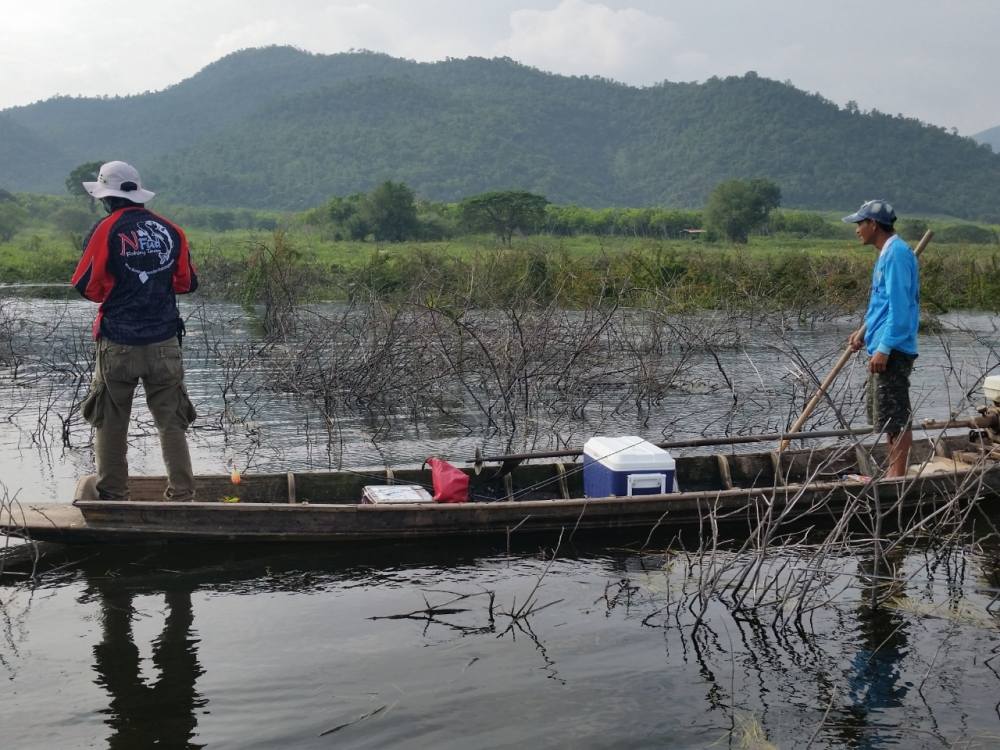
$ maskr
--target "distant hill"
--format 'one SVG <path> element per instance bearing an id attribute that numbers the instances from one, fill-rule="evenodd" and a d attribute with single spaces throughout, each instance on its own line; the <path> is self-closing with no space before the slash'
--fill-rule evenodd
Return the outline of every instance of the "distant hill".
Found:
<path id="1" fill-rule="evenodd" d="M 26 127 L 0 113 L 0 187 L 22 191 L 42 192 L 65 189 L 62 184 L 67 174 L 66 165 L 77 163 L 50 139 L 39 136 Z M 57 178 L 60 174 L 64 175 L 61 181 Z"/>
<path id="2" fill-rule="evenodd" d="M 177 202 L 296 209 L 318 204 L 332 196 L 368 190 L 384 179 L 403 180 L 422 197 L 449 201 L 487 190 L 517 187 L 544 194 L 552 201 L 592 206 L 657 205 L 700 207 L 715 184 L 730 177 L 767 177 L 781 185 L 785 206 L 845 210 L 879 195 L 893 200 L 899 212 L 947 214 L 973 219 L 1000 221 L 1000 157 L 977 143 L 907 117 L 842 109 L 819 96 L 756 75 L 636 88 L 602 79 L 551 75 L 506 59 L 466 59 L 422 64 L 373 53 L 314 55 L 283 46 L 235 52 L 165 91 L 120 98 L 58 98 L 0 112 L 0 188 L 60 192 L 69 169 L 82 162 L 122 157 L 140 166 L 149 185 Z"/>
<path id="3" fill-rule="evenodd" d="M 973 136 L 973 139 L 982 144 L 987 144 L 991 146 L 994 152 L 1000 154 L 1000 125 L 981 132 Z"/>

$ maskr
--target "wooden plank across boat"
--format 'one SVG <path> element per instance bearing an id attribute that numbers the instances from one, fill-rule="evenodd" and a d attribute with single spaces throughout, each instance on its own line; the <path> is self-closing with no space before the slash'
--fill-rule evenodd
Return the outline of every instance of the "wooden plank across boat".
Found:
<path id="1" fill-rule="evenodd" d="M 115 502 L 78 498 L 71 504 L 23 504 L 0 513 L 0 530 L 32 539 L 70 543 L 154 541 L 309 542 L 501 535 L 512 532 L 670 527 L 702 523 L 711 513 L 720 522 L 756 523 L 768 514 L 786 513 L 784 520 L 839 516 L 850 502 L 881 500 L 884 507 L 930 507 L 948 498 L 995 499 L 1000 489 L 1000 463 L 994 459 L 991 446 L 966 435 L 914 441 L 910 474 L 904 479 L 867 481 L 873 463 L 884 461 L 884 448 L 846 444 L 806 450 L 680 456 L 676 461 L 677 492 L 631 497 L 583 498 L 582 464 L 575 462 L 522 463 L 505 475 L 490 479 L 498 468 L 487 466 L 472 482 L 473 501 L 461 504 L 416 503 L 362 504 L 363 486 L 383 484 L 431 484 L 430 471 L 415 469 L 373 473 L 348 471 L 245 475 L 237 486 L 224 475 L 199 476 L 197 501 L 181 503 L 163 501 L 164 477 L 131 477 L 131 501 Z M 225 502 L 236 494 L 240 502 Z"/>

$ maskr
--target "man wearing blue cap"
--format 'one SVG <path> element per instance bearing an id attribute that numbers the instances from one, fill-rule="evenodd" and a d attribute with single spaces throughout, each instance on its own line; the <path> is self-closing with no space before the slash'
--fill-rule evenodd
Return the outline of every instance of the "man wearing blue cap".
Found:
<path id="1" fill-rule="evenodd" d="M 874 247 L 879 254 L 873 272 L 871 293 L 864 326 L 849 337 L 849 344 L 855 352 L 865 347 L 869 357 L 868 411 L 872 424 L 887 434 L 889 443 L 889 464 L 886 477 L 905 476 L 912 441 L 909 378 L 917 353 L 917 334 L 919 322 L 919 279 L 916 259 L 910 248 L 893 230 L 896 217 L 893 207 L 885 200 L 872 200 L 865 203 L 854 213 L 843 218 L 844 223 L 856 223 L 856 234 L 864 245 Z"/>

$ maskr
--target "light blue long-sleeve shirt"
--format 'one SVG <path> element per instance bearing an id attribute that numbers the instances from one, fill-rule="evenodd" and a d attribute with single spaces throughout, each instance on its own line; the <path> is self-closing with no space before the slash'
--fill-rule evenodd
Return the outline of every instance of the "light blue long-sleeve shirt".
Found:
<path id="1" fill-rule="evenodd" d="M 878 352 L 888 355 L 893 348 L 911 355 L 917 355 L 917 334 L 919 322 L 919 278 L 916 258 L 907 244 L 894 234 L 883 247 L 873 271 L 871 295 L 865 319 L 866 329 L 865 339 L 866 349 L 870 357 Z"/>

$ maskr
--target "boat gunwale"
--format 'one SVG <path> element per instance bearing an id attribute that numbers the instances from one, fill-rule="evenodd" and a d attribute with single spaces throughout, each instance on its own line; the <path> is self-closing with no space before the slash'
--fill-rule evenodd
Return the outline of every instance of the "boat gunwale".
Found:
<path id="1" fill-rule="evenodd" d="M 126 500 L 101 500 L 95 497 L 81 497 L 78 493 L 71 503 L 82 508 L 116 507 L 125 504 L 135 507 L 216 507 L 239 508 L 288 506 L 292 508 L 301 507 L 347 508 L 370 507 L 382 511 L 392 508 L 508 506 L 529 507 L 533 503 L 541 503 L 540 507 L 548 507 L 555 503 L 579 504 L 583 502 L 618 501 L 641 502 L 645 499 L 673 499 L 707 496 L 730 497 L 749 492 L 768 492 L 783 488 L 819 487 L 826 485 L 841 487 L 860 486 L 869 481 L 885 484 L 895 481 L 912 481 L 931 476 L 957 476 L 976 469 L 986 470 L 990 468 L 934 453 L 937 441 L 928 438 L 914 441 L 913 451 L 922 446 L 930 454 L 916 465 L 925 467 L 939 459 L 947 460 L 953 464 L 947 471 L 918 472 L 904 477 L 840 478 L 780 484 L 777 480 L 758 486 L 711 487 L 704 489 L 633 496 L 546 498 L 511 500 L 504 498 L 472 500 L 462 503 L 438 503 L 434 502 L 400 503 L 326 502 L 310 500 L 278 499 L 262 502 L 247 501 L 223 502 L 216 500 L 171 501 L 163 499 Z M 253 480 L 261 484 L 295 482 L 308 478 L 360 475 L 382 476 L 382 470 L 369 472 L 358 470 L 269 472 L 253 475 Z M 730 454 L 716 452 L 702 455 L 681 456 L 677 457 L 678 469 L 685 460 L 698 461 L 714 455 L 767 462 L 774 461 L 778 451 L 755 451 Z M 811 458 L 828 453 L 835 456 L 849 449 L 846 445 L 836 444 L 782 452 L 794 462 L 799 455 Z M 195 481 L 228 483 L 232 475 L 220 473 L 196 474 Z M 142 475 L 133 478 L 148 483 L 166 484 L 167 477 L 162 475 Z M 521 464 L 525 469 L 537 470 L 564 462 L 541 461 L 537 464 L 526 461 Z M 962 437 L 942 434 L 941 438 L 947 442 L 963 442 Z M 572 466 L 583 468 L 580 462 L 570 462 Z M 389 484 L 404 483 L 390 479 Z M 413 471 L 404 467 L 395 471 Z M 288 497 L 295 497 L 293 488 Z"/>
<path id="2" fill-rule="evenodd" d="M 72 543 L 174 540 L 191 541 L 300 541 L 406 539 L 509 533 L 514 528 L 542 531 L 575 524 L 581 529 L 606 529 L 700 523 L 708 513 L 720 521 L 746 521 L 746 516 L 786 509 L 801 517 L 834 513 L 852 496 L 877 496 L 917 508 L 926 499 L 933 505 L 953 490 L 969 493 L 971 481 L 981 477 L 990 494 L 1000 494 L 1000 461 L 972 462 L 960 449 L 977 447 L 956 435 L 944 453 L 932 440 L 921 441 L 923 460 L 915 462 L 916 472 L 904 477 L 865 476 L 856 474 L 799 474 L 794 482 L 782 482 L 783 471 L 758 484 L 730 487 L 712 486 L 702 489 L 634 496 L 626 496 L 474 500 L 462 503 L 384 503 L 295 501 L 294 480 L 308 476 L 321 477 L 354 472 L 276 472 L 253 475 L 252 481 L 261 485 L 248 492 L 255 501 L 226 502 L 215 498 L 190 502 L 169 501 L 158 496 L 166 476 L 140 476 L 143 500 L 109 501 L 85 495 L 66 503 L 23 503 L 34 518 L 30 524 L 7 524 L 1 533 Z M 793 466 L 798 455 L 815 456 L 822 452 L 843 453 L 844 446 L 828 446 L 786 453 Z M 764 461 L 774 460 L 774 450 L 734 455 Z M 229 484 L 230 477 L 224 474 L 203 474 L 195 478 Z M 290 500 L 281 499 L 281 484 L 288 481 Z M 328 496 L 336 497 L 342 491 L 334 482 Z M 705 456 L 678 457 L 678 465 L 688 458 L 703 460 Z M 525 465 L 538 469 L 551 462 Z"/>
<path id="3" fill-rule="evenodd" d="M 307 511 L 385 513 L 420 510 L 435 512 L 454 510 L 460 512 L 471 512 L 487 508 L 497 509 L 605 506 L 626 504 L 637 506 L 718 498 L 729 499 L 743 496 L 816 492 L 841 489 L 861 489 L 868 485 L 887 487 L 967 474 L 976 467 L 965 465 L 957 468 L 952 472 L 893 478 L 858 479 L 780 484 L 766 486 L 622 496 L 563 498 L 524 500 L 500 500 L 447 503 L 432 502 L 377 504 L 358 503 L 286 502 L 250 502 L 228 503 L 217 501 L 198 501 L 182 502 L 162 500 L 120 501 L 94 500 L 76 500 L 72 504 L 84 510 L 89 509 L 127 508 L 136 510 L 185 509 L 211 510 L 220 512 L 257 511 L 271 510 L 281 513 L 291 513 Z"/>

